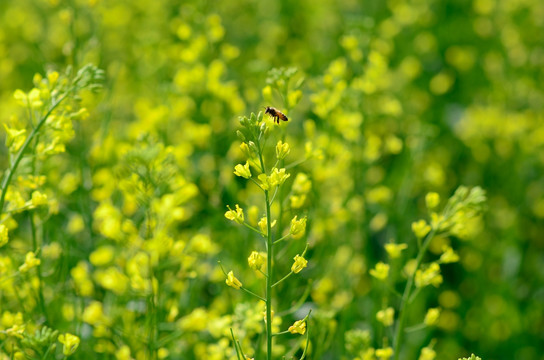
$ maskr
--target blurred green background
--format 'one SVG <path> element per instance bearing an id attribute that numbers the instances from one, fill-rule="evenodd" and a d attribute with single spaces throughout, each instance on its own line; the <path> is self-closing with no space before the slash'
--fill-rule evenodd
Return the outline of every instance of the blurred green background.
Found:
<path id="1" fill-rule="evenodd" d="M 120 259 L 131 256 L 131 246 L 105 229 L 104 218 L 119 217 L 111 226 L 121 228 L 126 217 L 141 227 L 142 216 L 122 181 L 131 168 L 130 149 L 168 148 L 175 157 L 174 172 L 190 187 L 168 236 L 186 246 L 180 264 L 162 274 L 165 295 L 159 300 L 161 337 L 176 334 L 164 344 L 173 359 L 227 359 L 228 338 L 219 329 L 231 321 L 248 321 L 255 301 L 226 287 L 217 266 L 217 259 L 242 274 L 249 286 L 259 286 L 245 262 L 250 248 L 261 246 L 245 229 L 235 227 L 224 218 L 225 204 L 263 205 L 253 185 L 233 176 L 233 166 L 242 160 L 235 134 L 239 117 L 271 105 L 288 112 L 287 140 L 292 147 L 291 162 L 303 157 L 305 145 L 323 154 L 298 166 L 288 181 L 295 181 L 296 173 L 305 173 L 312 184 L 303 212 L 309 216 L 310 269 L 278 291 L 293 302 L 303 294 L 311 278 L 307 303 L 316 309 L 310 359 L 352 358 L 346 350 L 344 333 L 354 329 L 370 329 L 376 347 L 388 333 L 379 330 L 374 316 L 386 295 L 366 272 L 385 257 L 383 245 L 391 239 L 408 243 L 407 258 L 417 253 L 409 225 L 424 215 L 424 194 L 435 190 L 445 199 L 461 184 L 485 188 L 489 207 L 482 221 L 468 228 L 469 240 L 441 239 L 460 251 L 461 262 L 443 267 L 444 285 L 423 291 L 411 310 L 408 322 L 417 323 L 429 306 L 444 309 L 438 327 L 408 334 L 402 359 L 417 359 L 419 349 L 435 339 L 438 359 L 456 359 L 474 352 L 484 359 L 544 359 L 544 28 L 544 2 L 538 0 L 278 1 L 68 0 L 4 0 L 0 2 L 0 103 L 2 123 L 19 111 L 12 95 L 15 89 L 30 90 L 34 74 L 92 62 L 106 71 L 106 86 L 100 97 L 84 99 L 92 117 L 76 124 L 76 136 L 65 152 L 44 167 L 49 195 L 57 199 L 58 208 L 44 225 L 44 244 L 61 243 L 64 256 L 44 262 L 47 286 L 46 297 L 52 313 L 48 326 L 81 335 L 81 346 L 72 358 L 123 359 L 118 350 L 126 344 L 138 359 L 139 338 L 113 331 L 96 335 L 80 315 L 94 299 L 102 303 L 112 320 L 134 334 L 145 315 L 138 312 L 138 301 L 107 288 L 96 275 L 101 265 L 89 260 L 92 252 L 106 245 Z M 271 68 L 298 68 L 293 81 L 304 78 L 301 101 L 295 106 L 265 85 Z M 2 291 L 0 311 L 22 312 L 26 321 L 42 322 L 38 309 L 27 310 Z M 95 290 L 85 295 L 74 291 L 73 268 L 85 263 Z M 1 249 L 2 257 L 28 249 L 28 229 L 20 225 L 13 245 Z M 278 266 L 288 267 L 298 246 L 292 244 L 278 259 Z M 258 340 L 258 325 L 243 324 L 249 347 Z M 74 304 L 75 315 L 68 316 L 61 310 L 65 304 Z M 1 165 L 7 168 L 7 151 L 2 149 Z M 152 195 L 161 199 L 167 190 Z"/>

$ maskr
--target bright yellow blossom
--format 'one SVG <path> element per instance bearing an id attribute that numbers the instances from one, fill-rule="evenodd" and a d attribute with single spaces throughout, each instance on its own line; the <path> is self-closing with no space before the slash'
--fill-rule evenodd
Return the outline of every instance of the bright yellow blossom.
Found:
<path id="1" fill-rule="evenodd" d="M 288 328 L 288 331 L 293 334 L 298 334 L 296 333 L 303 335 L 306 331 L 306 324 L 305 320 L 297 320 L 293 325 Z"/>
<path id="2" fill-rule="evenodd" d="M 230 220 L 233 221 L 238 222 L 236 223 L 240 224 L 244 223 L 244 216 L 243 209 L 238 206 L 240 205 L 236 204 L 235 206 L 235 210 L 232 210 L 227 204 L 227 206 L 229 210 L 225 213 L 225 217 Z"/>
<path id="3" fill-rule="evenodd" d="M 276 186 L 282 185 L 285 181 L 286 179 L 290 177 L 290 174 L 287 174 L 285 168 L 280 169 L 274 168 L 269 178 L 269 182 L 271 186 L 271 187 Z"/>
<path id="4" fill-rule="evenodd" d="M 298 273 L 307 266 L 308 261 L 303 257 L 297 254 L 294 258 L 294 262 L 291 268 L 291 271 L 295 272 L 293 273 Z"/>
<path id="5" fill-rule="evenodd" d="M 226 283 L 227 285 L 236 289 L 240 289 L 242 287 L 242 283 L 234 276 L 233 271 L 230 271 L 227 275 Z"/>
<path id="6" fill-rule="evenodd" d="M 234 174 L 241 177 L 248 179 L 252 176 L 251 173 L 249 166 L 249 162 L 247 160 L 246 163 L 244 165 L 240 164 L 236 165 L 235 168 Z"/>

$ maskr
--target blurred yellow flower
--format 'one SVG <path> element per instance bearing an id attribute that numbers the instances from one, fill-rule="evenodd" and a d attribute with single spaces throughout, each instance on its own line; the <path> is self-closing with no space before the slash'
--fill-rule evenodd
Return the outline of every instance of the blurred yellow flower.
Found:
<path id="1" fill-rule="evenodd" d="M 9 239 L 8 229 L 6 225 L 2 224 L 0 224 L 0 247 L 6 245 Z"/>
<path id="2" fill-rule="evenodd" d="M 24 273 L 37 266 L 41 264 L 41 260 L 37 258 L 36 257 L 34 252 L 28 252 L 25 257 L 25 262 L 19 267 L 19 271 Z"/>
<path id="3" fill-rule="evenodd" d="M 440 201 L 440 197 L 438 193 L 434 192 L 428 192 L 425 197 L 426 207 L 431 210 L 435 208 L 439 205 Z"/>
<path id="4" fill-rule="evenodd" d="M 403 243 L 401 244 L 392 243 L 389 243 L 385 244 L 385 249 L 388 254 L 390 258 L 394 259 L 395 258 L 399 258 L 403 250 L 407 249 L 408 245 Z"/>
<path id="5" fill-rule="evenodd" d="M 278 160 L 281 160 L 285 158 L 290 152 L 290 147 L 288 143 L 283 143 L 281 140 L 277 142 L 276 149 L 276 156 Z"/>
<path id="6" fill-rule="evenodd" d="M 257 251 L 253 251 L 248 258 L 248 263 L 250 268 L 256 270 L 260 270 L 264 264 L 265 262 L 265 257 Z"/>
<path id="7" fill-rule="evenodd" d="M 65 356 L 69 356 L 73 354 L 77 349 L 78 348 L 80 343 L 80 339 L 78 336 L 70 334 L 71 333 L 64 333 L 66 334 L 61 334 L 58 338 L 59 342 L 63 344 L 63 353 Z"/>
<path id="8" fill-rule="evenodd" d="M 376 268 L 369 270 L 370 275 L 380 280 L 385 280 L 388 276 L 390 267 L 389 265 L 382 262 L 378 262 L 375 267 Z"/>
<path id="9" fill-rule="evenodd" d="M 424 321 L 425 325 L 429 326 L 433 326 L 437 323 L 440 316 L 440 312 L 441 312 L 440 308 L 429 308 L 425 316 Z"/>
<path id="10" fill-rule="evenodd" d="M 390 326 L 393 324 L 394 320 L 394 316 L 395 310 L 391 307 L 386 308 L 386 309 L 378 311 L 375 318 L 385 326 Z"/>
<path id="11" fill-rule="evenodd" d="M 421 220 L 412 223 L 412 230 L 416 237 L 421 239 L 422 238 L 426 236 L 431 230 L 431 226 L 428 225 L 425 220 L 421 219 Z"/>
<path id="12" fill-rule="evenodd" d="M 306 324 L 305 320 L 296 320 L 294 324 L 289 327 L 288 330 L 291 334 L 298 334 L 296 333 L 303 335 L 306 331 Z"/>
<path id="13" fill-rule="evenodd" d="M 299 239 L 303 237 L 304 235 L 306 230 L 306 226 L 307 218 L 305 217 L 299 220 L 297 220 L 297 216 L 296 216 L 292 219 L 290 229 L 290 233 L 293 239 Z"/>

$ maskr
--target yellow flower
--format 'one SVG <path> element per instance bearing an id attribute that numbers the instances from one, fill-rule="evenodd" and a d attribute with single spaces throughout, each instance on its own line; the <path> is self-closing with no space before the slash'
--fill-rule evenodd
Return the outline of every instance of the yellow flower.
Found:
<path id="1" fill-rule="evenodd" d="M 412 223 L 412 230 L 416 236 L 416 237 L 421 238 L 425 237 L 431 230 L 431 226 L 428 225 L 425 220 L 420 220 Z"/>
<path id="2" fill-rule="evenodd" d="M 28 99 L 30 104 L 32 108 L 38 108 L 42 106 L 43 106 L 43 101 L 41 101 L 39 89 L 35 88 L 34 88 L 29 92 L 28 97 Z"/>
<path id="3" fill-rule="evenodd" d="M 249 158 L 251 155 L 250 149 L 247 143 L 243 142 L 240 145 L 240 149 L 245 156 Z"/>
<path id="4" fill-rule="evenodd" d="M 390 326 L 393 324 L 394 320 L 394 310 L 391 306 L 386 309 L 378 311 L 376 315 L 376 319 L 381 322 L 384 326 Z"/>
<path id="5" fill-rule="evenodd" d="M 269 182 L 271 186 L 277 186 L 282 185 L 285 181 L 286 179 L 290 177 L 290 174 L 286 174 L 286 169 L 284 168 L 280 169 L 274 168 L 269 178 Z"/>
<path id="6" fill-rule="evenodd" d="M 292 220 L 291 222 L 290 233 L 293 239 L 298 239 L 303 237 L 305 233 L 306 227 L 307 218 L 305 217 L 299 220 L 297 220 L 297 216 L 295 216 Z"/>
<path id="7" fill-rule="evenodd" d="M 83 321 L 91 325 L 99 325 L 104 323 L 106 319 L 103 310 L 103 304 L 97 301 L 92 301 L 84 310 L 82 316 Z"/>
<path id="8" fill-rule="evenodd" d="M 131 359 L 130 352 L 130 348 L 126 345 L 122 345 L 115 353 L 115 358 L 118 360 L 129 360 Z"/>
<path id="9" fill-rule="evenodd" d="M 258 178 L 261 183 L 260 185 L 263 190 L 268 190 L 272 188 L 273 186 L 270 180 L 270 176 L 269 178 L 266 174 L 261 174 L 257 176 L 259 177 Z"/>
<path id="10" fill-rule="evenodd" d="M 157 355 L 159 359 L 164 359 L 168 357 L 170 353 L 169 354 L 169 350 L 163 347 L 158 349 Z"/>
<path id="11" fill-rule="evenodd" d="M 17 130 L 9 128 L 5 123 L 4 127 L 6 131 L 6 145 L 10 150 L 11 154 L 17 152 L 26 140 L 26 129 Z"/>
<path id="12" fill-rule="evenodd" d="M 421 351 L 420 355 L 418 360 L 434 360 L 436 356 L 436 353 L 432 348 L 428 347 L 424 347 Z"/>
<path id="13" fill-rule="evenodd" d="M 265 263 L 265 259 L 263 255 L 256 251 L 253 251 L 248 258 L 248 261 L 249 267 L 255 270 L 260 270 L 264 264 Z"/>
<path id="14" fill-rule="evenodd" d="M 23 334 L 25 330 L 25 325 L 23 324 L 15 324 L 9 328 L 5 330 L 6 335 L 16 337 L 21 339 L 23 338 Z"/>
<path id="15" fill-rule="evenodd" d="M 448 246 L 444 246 L 443 251 L 443 253 L 440 258 L 440 262 L 443 263 L 453 263 L 459 261 L 459 255 L 455 253 L 453 249 L 452 248 Z"/>
<path id="16" fill-rule="evenodd" d="M 424 323 L 428 326 L 432 326 L 436 324 L 437 323 L 440 316 L 440 312 L 441 312 L 440 308 L 429 308 L 427 312 L 424 319 Z"/>
<path id="17" fill-rule="evenodd" d="M 282 160 L 283 159 L 288 155 L 290 151 L 290 147 L 288 143 L 283 143 L 281 140 L 277 142 L 276 149 L 276 156 L 278 160 Z"/>
<path id="18" fill-rule="evenodd" d="M 298 334 L 296 333 L 303 335 L 306 331 L 306 322 L 303 320 L 297 320 L 293 325 L 288 328 L 288 331 L 293 334 Z"/>
<path id="19" fill-rule="evenodd" d="M 430 210 L 435 208 L 439 205 L 440 201 L 440 197 L 438 193 L 434 192 L 428 192 L 425 197 L 426 207 Z"/>
<path id="20" fill-rule="evenodd" d="M 378 262 L 375 267 L 376 268 L 369 270 L 370 275 L 380 280 L 385 280 L 388 276 L 389 271 L 390 267 L 389 265 L 382 262 Z"/>
<path id="21" fill-rule="evenodd" d="M 31 198 L 32 204 L 35 207 L 42 205 L 46 205 L 48 202 L 48 200 L 47 195 L 44 194 L 38 191 L 34 191 L 32 194 L 32 200 Z"/>
<path id="22" fill-rule="evenodd" d="M 73 354 L 77 349 L 80 343 L 80 338 L 77 336 L 67 333 L 65 334 L 61 334 L 58 338 L 59 342 L 63 344 L 63 353 L 65 356 L 69 356 Z"/>
<path id="23" fill-rule="evenodd" d="M 423 287 L 431 284 L 436 287 L 437 287 L 442 283 L 443 279 L 440 273 L 440 266 L 436 262 L 432 262 L 425 270 L 416 270 L 415 281 L 417 287 Z"/>
<path id="24" fill-rule="evenodd" d="M 407 244 L 402 243 L 402 244 L 389 243 L 385 245 L 385 249 L 388 254 L 390 258 L 399 258 L 403 250 L 407 249 Z"/>
<path id="25" fill-rule="evenodd" d="M 266 217 L 262 217 L 258 223 L 258 225 L 262 233 L 266 236 L 268 233 L 267 223 L 267 219 Z M 274 220 L 271 225 L 271 229 L 272 228 L 275 226 L 276 222 L 276 220 Z"/>
<path id="26" fill-rule="evenodd" d="M 292 271 L 295 273 L 299 273 L 303 268 L 307 267 L 307 264 L 308 262 L 304 257 L 300 256 L 297 254 L 294 258 L 294 262 L 291 268 L 291 272 Z"/>
<path id="27" fill-rule="evenodd" d="M 24 273 L 37 266 L 40 265 L 41 261 L 40 259 L 36 258 L 34 252 L 28 252 L 25 257 L 25 263 L 19 267 L 19 271 Z"/>
<path id="28" fill-rule="evenodd" d="M 234 276 L 233 271 L 230 271 L 227 276 L 226 283 L 227 285 L 236 289 L 240 289 L 242 287 L 242 283 Z"/>
<path id="29" fill-rule="evenodd" d="M 249 166 L 249 162 L 247 160 L 246 163 L 244 165 L 240 164 L 236 165 L 235 168 L 234 174 L 241 177 L 248 179 L 252 176 L 251 173 Z"/>
<path id="30" fill-rule="evenodd" d="M 376 349 L 375 354 L 380 360 L 388 360 L 394 353 L 392 348 L 391 347 L 387 347 L 387 348 L 380 349 Z"/>
<path id="31" fill-rule="evenodd" d="M 235 210 L 232 210 L 227 204 L 227 208 L 230 209 L 225 213 L 225 217 L 230 220 L 233 221 L 238 222 L 236 223 L 240 224 L 244 223 L 244 216 L 243 209 L 238 206 L 240 205 L 236 204 L 235 206 Z"/>
<path id="32" fill-rule="evenodd" d="M 6 225 L 2 224 L 0 224 L 0 247 L 4 246 L 8 241 L 9 240 L 8 229 Z"/>
<path id="33" fill-rule="evenodd" d="M 290 198 L 290 203 L 292 208 L 294 209 L 298 209 L 304 206 L 304 204 L 306 200 L 306 195 L 302 194 L 304 195 L 292 195 Z"/>

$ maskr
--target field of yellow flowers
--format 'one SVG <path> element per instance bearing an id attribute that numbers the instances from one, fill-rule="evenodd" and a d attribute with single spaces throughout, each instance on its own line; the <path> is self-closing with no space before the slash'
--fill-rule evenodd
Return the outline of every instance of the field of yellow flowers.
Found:
<path id="1" fill-rule="evenodd" d="M 277 1 L 135 0 L 1 0 L 0 5 L 0 111 L 2 142 L 0 157 L 0 360 L 24 359 L 193 360 L 341 360 L 544 359 L 544 2 L 537 0 L 388 0 L 384 1 L 324 0 Z"/>

